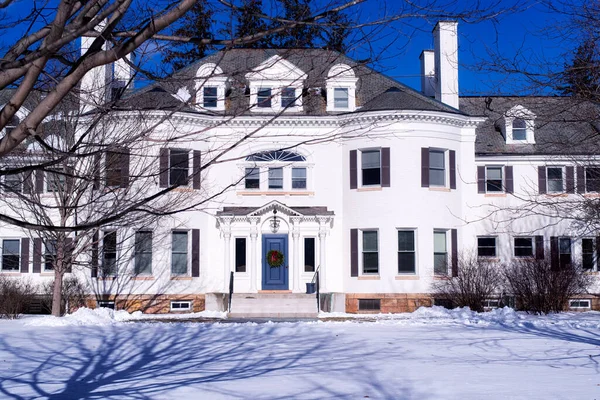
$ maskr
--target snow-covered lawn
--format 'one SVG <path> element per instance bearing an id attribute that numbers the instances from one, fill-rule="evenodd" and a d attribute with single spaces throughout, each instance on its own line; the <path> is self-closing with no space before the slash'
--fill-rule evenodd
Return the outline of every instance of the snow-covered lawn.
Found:
<path id="1" fill-rule="evenodd" d="M 391 317 L 379 317 L 376 322 L 347 321 L 343 322 L 249 323 L 171 323 L 127 322 L 125 313 L 95 315 L 87 309 L 59 323 L 50 317 L 29 317 L 16 321 L 0 321 L 0 398 L 35 398 L 68 399 L 87 398 L 162 399 L 315 399 L 339 398 L 363 399 L 600 399 L 600 313 L 564 314 L 546 317 L 517 314 L 507 309 L 479 315 L 466 310 L 451 311 L 434 308 Z"/>

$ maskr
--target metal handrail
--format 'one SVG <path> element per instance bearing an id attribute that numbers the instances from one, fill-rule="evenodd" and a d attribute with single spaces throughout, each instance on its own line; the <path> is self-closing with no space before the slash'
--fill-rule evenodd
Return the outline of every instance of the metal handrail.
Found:
<path id="1" fill-rule="evenodd" d="M 317 308 L 317 312 L 320 312 L 320 294 L 319 296 L 320 290 L 320 285 L 319 276 L 320 264 L 316 269 L 312 279 L 311 282 L 315 284 L 316 294 Z"/>
<path id="2" fill-rule="evenodd" d="M 228 306 L 228 310 L 229 314 L 231 312 L 231 308 L 232 296 L 234 289 L 234 272 L 232 271 L 231 270 L 230 274 L 229 291 Z"/>

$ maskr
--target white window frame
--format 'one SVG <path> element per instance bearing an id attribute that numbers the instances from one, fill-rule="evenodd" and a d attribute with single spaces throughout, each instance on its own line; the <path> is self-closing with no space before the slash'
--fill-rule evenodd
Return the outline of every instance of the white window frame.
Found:
<path id="1" fill-rule="evenodd" d="M 592 191 L 588 190 L 588 170 L 591 169 L 595 169 L 599 171 L 600 171 L 600 165 L 596 165 L 598 166 L 586 166 L 584 169 L 585 190 L 586 193 L 600 193 L 600 190 L 594 191 Z M 599 177 L 600 178 L 600 174 Z M 600 179 L 599 180 L 600 183 Z"/>
<path id="2" fill-rule="evenodd" d="M 186 277 L 190 276 L 190 269 L 191 264 L 190 260 L 191 254 L 191 231 L 188 229 L 173 229 L 171 232 L 170 249 L 169 262 L 170 260 L 169 267 L 169 273 L 171 277 Z M 187 234 L 186 253 L 186 273 L 173 273 L 173 238 L 174 234 L 180 232 L 184 232 Z M 181 254 L 180 252 L 176 254 Z"/>
<path id="3" fill-rule="evenodd" d="M 238 164 L 241 174 L 244 178 L 240 180 L 239 187 L 241 190 L 251 192 L 267 192 L 274 195 L 278 193 L 284 195 L 290 192 L 299 193 L 309 193 L 313 188 L 313 169 L 314 165 L 307 160 L 305 155 L 293 150 L 292 153 L 295 153 L 305 158 L 305 161 L 248 161 Z M 281 189 L 269 188 L 269 168 L 282 168 L 283 187 Z M 302 168 L 306 170 L 306 188 L 293 188 L 292 182 L 293 178 L 292 171 L 295 168 Z M 258 188 L 246 188 L 246 169 L 250 168 L 257 169 L 259 182 Z M 266 150 L 267 153 L 272 150 Z M 261 151 L 255 152 L 260 153 Z"/>
<path id="4" fill-rule="evenodd" d="M 3 186 L 3 192 L 10 195 L 13 194 L 24 194 L 25 190 L 25 181 L 23 172 L 15 174 L 5 175 L 3 179 L 4 188 Z M 9 189 L 9 185 L 8 181 L 11 179 L 14 179 L 14 181 L 19 183 L 19 191 Z M 30 179 L 34 178 L 33 173 Z M 34 185 L 33 181 L 31 184 Z"/>
<path id="5" fill-rule="evenodd" d="M 516 105 L 506 112 L 504 118 L 505 125 L 504 126 L 504 131 L 507 144 L 535 144 L 535 137 L 534 133 L 535 127 L 535 121 L 536 115 L 522 106 L 520 105 Z M 526 140 L 515 140 L 513 136 L 513 123 L 516 118 L 523 119 L 526 124 Z"/>
<path id="6" fill-rule="evenodd" d="M 326 84 L 327 100 L 327 104 L 326 111 L 330 112 L 335 111 L 344 111 L 351 112 L 356 110 L 356 87 L 358 79 L 355 76 L 354 70 L 349 65 L 343 64 L 336 64 L 329 70 Z M 334 99 L 335 99 L 335 88 L 340 89 L 348 89 L 348 107 L 342 108 L 336 107 Z"/>
<path id="7" fill-rule="evenodd" d="M 404 253 L 414 253 L 414 272 L 399 272 L 399 266 L 400 268 L 398 256 L 396 262 L 396 272 L 398 275 L 405 276 L 407 275 L 410 276 L 418 275 L 418 265 L 417 250 L 418 246 L 417 239 L 417 228 L 396 228 L 396 240 L 397 254 Z M 413 251 L 402 250 L 402 252 L 399 248 L 398 237 L 398 232 L 412 232 L 413 236 Z"/>
<path id="8" fill-rule="evenodd" d="M 435 276 L 449 276 L 449 259 L 448 261 L 450 245 L 449 244 L 449 229 L 434 229 L 432 237 L 433 237 L 433 271 Z M 444 273 L 436 272 L 435 267 L 435 257 L 436 253 L 435 244 L 435 233 L 443 233 L 445 236 L 445 259 L 446 269 Z"/>
<path id="9" fill-rule="evenodd" d="M 429 148 L 429 163 L 428 167 L 429 171 L 429 187 L 436 188 L 449 188 L 449 153 L 448 149 L 437 148 Z M 433 184 L 431 180 L 431 152 L 443 153 L 444 159 L 444 184 L 441 185 L 437 184 Z"/>
<path id="10" fill-rule="evenodd" d="M 382 155 L 381 148 L 367 148 L 359 150 L 360 154 L 360 187 L 381 187 L 382 179 Z M 363 177 L 363 154 L 366 152 L 379 152 L 379 183 L 371 184 L 365 184 Z"/>
<path id="11" fill-rule="evenodd" d="M 168 180 L 169 186 L 175 185 L 171 178 L 172 167 L 171 162 L 172 152 L 185 152 L 187 156 L 187 175 L 185 184 L 180 184 L 179 187 L 188 187 L 190 183 L 192 174 L 190 170 L 190 156 L 193 152 L 189 149 L 177 148 L 169 148 L 168 171 Z M 184 168 L 178 168 L 182 170 Z"/>
<path id="12" fill-rule="evenodd" d="M 115 301 L 101 300 L 97 300 L 96 304 L 96 308 L 109 308 L 115 310 L 116 310 L 116 305 Z M 109 306 L 113 305 L 112 306 L 112 307 Z"/>
<path id="13" fill-rule="evenodd" d="M 21 252 L 22 250 L 21 238 L 9 237 L 4 237 L 0 239 L 0 271 L 4 273 L 19 273 L 20 271 L 22 256 Z M 19 258 L 16 269 L 6 270 L 4 267 L 3 257 L 4 255 L 4 241 L 8 241 L 6 240 L 11 240 L 18 241 L 18 249 Z"/>
<path id="14" fill-rule="evenodd" d="M 170 312 L 192 312 L 193 310 L 193 302 L 190 300 L 173 300 L 171 301 L 170 302 Z M 187 305 L 187 307 L 185 308 L 174 308 L 174 304 L 175 306 L 176 304 L 181 305 Z"/>
<path id="15" fill-rule="evenodd" d="M 581 266 L 584 271 L 593 272 L 598 271 L 598 262 L 596 254 L 596 248 L 597 244 L 595 238 L 587 237 L 585 237 L 581 239 Z M 591 240 L 592 244 L 592 268 L 590 269 L 584 269 L 583 266 L 583 255 L 585 254 L 583 250 L 583 241 L 586 240 Z"/>
<path id="16" fill-rule="evenodd" d="M 477 236 L 477 256 L 478 258 L 491 259 L 495 259 L 499 257 L 498 252 L 498 237 L 496 236 L 485 235 L 483 236 Z M 492 248 L 489 246 L 480 246 L 479 241 L 481 239 L 494 239 L 494 255 L 480 255 L 479 252 L 480 247 L 487 248 Z"/>
<path id="17" fill-rule="evenodd" d="M 558 237 L 558 258 L 559 268 L 562 268 L 562 265 L 561 256 L 565 254 L 569 254 L 570 262 L 571 266 L 574 260 L 573 245 L 573 238 L 565 236 L 560 236 L 562 237 Z M 564 240 L 568 240 L 569 242 L 569 253 L 566 253 L 562 252 L 561 247 L 561 241 L 563 241 Z"/>
<path id="18" fill-rule="evenodd" d="M 319 247 L 318 249 L 319 242 L 316 236 L 311 235 L 307 235 L 302 237 L 302 252 L 301 254 L 303 267 L 301 272 L 305 274 L 314 274 L 319 266 Z M 306 252 L 305 248 L 306 243 L 306 239 L 312 239 L 314 242 L 314 271 L 306 271 Z"/>
<path id="19" fill-rule="evenodd" d="M 228 78 L 224 76 L 221 68 L 213 63 L 208 63 L 200 66 L 196 74 L 197 83 L 195 88 L 197 97 L 196 102 L 196 107 L 200 110 L 221 111 L 225 111 L 225 97 Z M 204 107 L 204 87 L 217 87 L 217 103 L 216 107 Z"/>
<path id="20" fill-rule="evenodd" d="M 485 193 L 494 194 L 500 194 L 505 193 L 505 181 L 506 177 L 505 176 L 505 169 L 503 165 L 485 165 Z M 500 169 L 501 175 L 500 190 L 498 190 L 492 191 L 488 190 L 488 168 L 491 168 Z"/>
<path id="21" fill-rule="evenodd" d="M 360 259 L 359 263 L 361 275 L 368 276 L 379 276 L 381 272 L 380 253 L 380 235 L 378 229 L 361 229 L 360 232 L 359 249 Z M 375 232 L 377 236 L 377 251 L 367 251 L 370 253 L 377 253 L 377 272 L 365 272 L 364 269 L 365 265 L 364 264 L 364 256 L 365 252 L 363 242 L 364 244 L 364 232 Z"/>
<path id="22" fill-rule="evenodd" d="M 134 272 L 137 276 L 141 275 L 146 276 L 152 276 L 153 272 L 154 244 L 154 232 L 151 230 L 139 230 L 134 232 L 134 245 L 133 252 Z M 150 252 L 142 252 L 138 253 L 136 245 L 137 245 L 137 234 L 143 234 L 148 232 L 151 236 L 151 241 Z M 138 254 L 150 254 L 150 272 L 138 272 L 136 267 L 137 263 L 137 258 Z"/>
<path id="23" fill-rule="evenodd" d="M 119 231 L 116 229 L 107 228 L 107 229 L 102 230 L 102 235 L 100 239 L 100 249 L 101 263 L 99 271 L 101 277 L 114 277 L 118 275 L 119 259 L 120 254 L 119 237 Z M 115 261 L 114 270 L 111 274 L 106 274 L 105 267 L 105 246 L 104 244 L 106 235 L 112 232 L 114 232 L 115 236 Z"/>
<path id="24" fill-rule="evenodd" d="M 501 303 L 501 299 L 499 298 L 487 298 L 483 300 L 483 304 L 482 305 L 484 309 L 484 311 L 488 311 L 499 308 L 499 307 Z"/>
<path id="25" fill-rule="evenodd" d="M 546 192 L 549 194 L 561 194 L 566 193 L 566 173 L 565 168 L 564 166 L 560 166 L 550 165 L 551 166 L 546 166 L 545 170 L 546 174 Z M 551 191 L 550 188 L 549 169 L 561 169 L 561 173 L 562 189 L 561 191 Z"/>
<path id="26" fill-rule="evenodd" d="M 245 274 L 249 273 L 249 264 L 248 262 L 250 258 L 249 255 L 249 239 L 245 236 L 234 236 L 233 241 L 233 271 L 237 274 Z M 244 267 L 244 271 L 237 271 L 237 247 L 238 239 L 243 239 L 245 243 L 244 248 L 245 246 L 244 259 L 245 262 Z"/>
<path id="27" fill-rule="evenodd" d="M 48 252 L 48 247 L 47 240 L 42 240 L 43 251 L 42 258 L 42 264 L 43 264 L 42 268 L 44 272 L 50 272 L 54 271 L 54 264 L 56 261 L 57 253 L 56 244 L 56 240 L 49 240 L 50 242 L 54 242 L 54 253 Z M 47 268 L 48 261 L 48 257 L 52 257 L 52 256 L 55 258 L 52 269 Z"/>
<path id="28" fill-rule="evenodd" d="M 513 251 L 512 253 L 514 258 L 523 259 L 531 258 L 535 258 L 536 254 L 536 246 L 535 237 L 533 236 L 515 236 L 512 241 Z M 532 246 L 531 245 L 532 250 L 532 254 L 528 255 L 520 256 L 516 254 L 516 248 L 517 250 L 516 241 L 518 239 L 527 239 L 531 240 Z M 523 246 L 519 246 L 519 248 L 526 248 Z"/>
<path id="29" fill-rule="evenodd" d="M 575 311 L 582 311 L 591 310 L 591 306 L 592 302 L 591 299 L 569 299 L 569 309 Z M 583 302 L 587 302 L 589 306 L 582 306 L 581 303 Z"/>

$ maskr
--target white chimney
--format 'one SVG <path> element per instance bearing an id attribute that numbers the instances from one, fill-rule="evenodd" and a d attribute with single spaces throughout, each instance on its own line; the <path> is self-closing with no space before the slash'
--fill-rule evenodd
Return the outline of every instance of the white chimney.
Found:
<path id="1" fill-rule="evenodd" d="M 80 112 L 83 113 L 90 111 L 105 103 L 107 98 L 107 88 L 111 75 L 108 71 L 108 67 L 104 65 L 93 68 L 84 75 L 80 82 Z M 83 36 L 81 39 L 81 55 L 83 56 L 89 49 L 96 38 L 94 37 Z"/>
<path id="2" fill-rule="evenodd" d="M 421 93 L 428 97 L 435 97 L 435 66 L 434 51 L 430 50 L 423 50 L 420 56 L 421 65 L 421 69 L 420 73 L 421 77 Z"/>
<path id="3" fill-rule="evenodd" d="M 434 35 L 435 69 L 436 84 L 435 97 L 438 100 L 452 107 L 459 108 L 458 85 L 458 48 L 457 27 L 458 23 L 455 21 L 442 21 L 437 23 L 433 31 Z"/>

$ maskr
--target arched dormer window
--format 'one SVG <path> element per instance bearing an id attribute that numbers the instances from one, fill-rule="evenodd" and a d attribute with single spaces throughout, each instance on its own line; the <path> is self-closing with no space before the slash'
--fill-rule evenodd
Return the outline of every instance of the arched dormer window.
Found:
<path id="1" fill-rule="evenodd" d="M 504 122 L 503 131 L 507 144 L 535 144 L 534 128 L 535 126 L 534 120 L 536 116 L 531 111 L 520 105 L 516 105 L 506 112 L 504 116 Z"/>
<path id="2" fill-rule="evenodd" d="M 255 192 L 260 190 L 285 194 L 302 192 L 306 193 L 309 188 L 309 165 L 305 156 L 288 150 L 274 150 L 255 153 L 250 155 L 245 158 L 244 169 L 244 189 Z"/>
<path id="3" fill-rule="evenodd" d="M 354 111 L 356 108 L 356 87 L 357 79 L 353 70 L 351 67 L 345 64 L 336 64 L 328 72 L 326 88 L 327 92 L 327 111 Z"/>
<path id="4" fill-rule="evenodd" d="M 217 65 L 213 63 L 208 63 L 200 66 L 196 74 L 196 90 L 197 96 L 196 96 L 198 108 L 213 111 L 223 111 L 225 108 L 225 97 L 227 78 L 223 73 L 222 69 Z"/>

